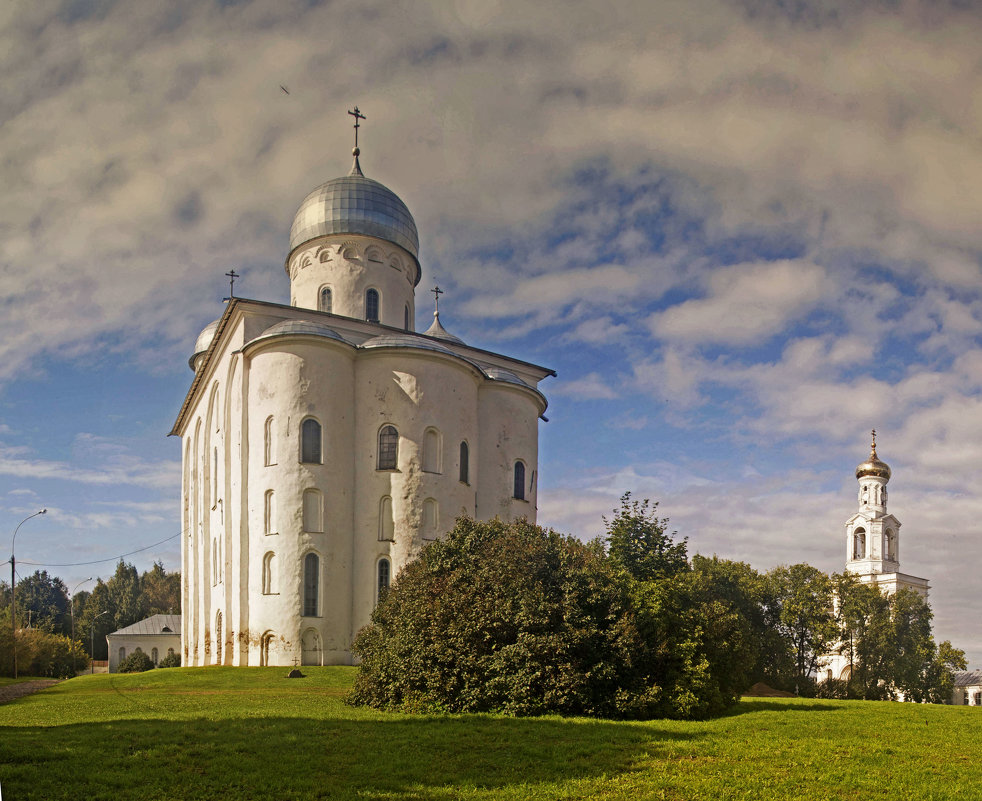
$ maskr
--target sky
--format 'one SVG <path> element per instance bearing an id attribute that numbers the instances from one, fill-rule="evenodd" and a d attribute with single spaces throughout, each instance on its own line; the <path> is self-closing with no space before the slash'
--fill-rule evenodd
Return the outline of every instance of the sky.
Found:
<path id="1" fill-rule="evenodd" d="M 240 273 L 235 295 L 277 302 L 290 300 L 284 264 L 293 214 L 308 191 L 350 169 L 352 107 L 361 108 L 362 170 L 404 199 L 419 226 L 423 277 L 417 292 L 417 320 L 426 328 L 434 284 L 442 287 L 441 322 L 466 342 L 556 369 L 540 386 L 551 402 L 540 430 L 538 522 L 586 539 L 598 536 L 623 493 L 652 500 L 693 552 L 745 561 L 761 570 L 804 561 L 831 572 L 844 569 L 846 521 L 857 509 L 855 467 L 869 455 L 870 429 L 877 428 L 878 455 L 892 467 L 889 511 L 900 519 L 901 570 L 930 579 L 936 638 L 965 649 L 974 668 L 982 658 L 982 268 L 982 3 L 813 0 L 649 0 L 645 2 L 389 2 L 385 0 L 124 3 L 68 1 L 0 3 L 0 451 L 0 532 L 44 507 L 48 512 L 23 524 L 14 544 L 19 577 L 44 568 L 74 589 L 111 575 L 121 554 L 143 571 L 156 560 L 179 569 L 180 447 L 168 433 L 193 376 L 187 364 L 198 331 L 222 313 L 229 269 Z"/>

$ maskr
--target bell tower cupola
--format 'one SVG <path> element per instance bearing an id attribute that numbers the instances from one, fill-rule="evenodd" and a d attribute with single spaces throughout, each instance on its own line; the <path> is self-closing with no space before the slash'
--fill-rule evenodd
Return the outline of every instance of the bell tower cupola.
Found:
<path id="1" fill-rule="evenodd" d="M 873 429 L 870 456 L 858 466 L 855 473 L 858 483 L 858 512 L 846 523 L 847 555 L 846 569 L 851 572 L 863 574 L 893 573 L 899 570 L 899 537 L 900 523 L 895 517 L 887 512 L 887 485 L 891 476 L 890 467 L 878 457 L 876 447 L 876 433 Z"/>

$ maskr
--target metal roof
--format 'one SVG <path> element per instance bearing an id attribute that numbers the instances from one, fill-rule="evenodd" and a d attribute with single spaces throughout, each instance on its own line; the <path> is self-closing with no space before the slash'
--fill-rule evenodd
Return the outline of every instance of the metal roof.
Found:
<path id="1" fill-rule="evenodd" d="M 111 633 L 107 636 L 159 635 L 181 634 L 181 615 L 173 615 L 157 614 Z"/>
<path id="2" fill-rule="evenodd" d="M 356 165 L 351 174 L 330 180 L 313 190 L 304 200 L 297 211 L 291 228 L 290 251 L 320 236 L 335 234 L 361 234 L 380 238 L 400 246 L 418 260 L 419 241 L 416 225 L 405 203 L 393 192 L 382 184 L 364 176 Z"/>

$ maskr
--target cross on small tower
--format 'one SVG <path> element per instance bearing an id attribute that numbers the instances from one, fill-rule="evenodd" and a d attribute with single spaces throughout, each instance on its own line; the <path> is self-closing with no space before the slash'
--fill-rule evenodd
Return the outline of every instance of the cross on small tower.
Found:
<path id="1" fill-rule="evenodd" d="M 438 287 L 440 286 L 435 286 L 434 289 L 430 290 L 435 296 L 435 310 L 438 314 L 439 308 L 439 296 L 446 293 Z"/>
<path id="2" fill-rule="evenodd" d="M 233 269 L 224 274 L 230 279 L 230 294 L 229 299 L 234 298 L 234 282 L 236 278 L 241 277 Z"/>
<path id="3" fill-rule="evenodd" d="M 362 114 L 356 105 L 353 111 L 349 110 L 347 113 L 355 118 L 354 128 L 355 134 L 355 148 L 358 149 L 358 138 L 359 120 L 367 118 Z"/>
<path id="4" fill-rule="evenodd" d="M 876 456 L 876 432 L 873 428 L 871 432 L 872 439 L 871 450 L 873 455 Z"/>

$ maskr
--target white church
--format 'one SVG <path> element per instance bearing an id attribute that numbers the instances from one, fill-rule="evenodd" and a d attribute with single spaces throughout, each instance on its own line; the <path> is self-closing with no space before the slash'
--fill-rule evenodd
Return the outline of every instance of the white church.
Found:
<path id="1" fill-rule="evenodd" d="M 428 541 L 442 536 L 462 513 L 478 519 L 536 517 L 538 425 L 548 403 L 537 385 L 553 370 L 469 345 L 441 327 L 438 307 L 426 332 L 416 333 L 415 290 L 421 279 L 416 224 L 397 194 L 363 174 L 356 142 L 351 172 L 318 186 L 302 202 L 293 221 L 285 270 L 290 283 L 290 305 L 231 297 L 221 317 L 202 330 L 189 362 L 195 374 L 171 433 L 183 438 L 182 661 L 185 666 L 350 664 L 352 638 L 368 622 L 381 592 Z"/>
<path id="2" fill-rule="evenodd" d="M 846 544 L 846 572 L 856 574 L 861 582 L 874 584 L 889 595 L 901 589 L 914 590 L 927 600 L 929 589 L 929 580 L 900 572 L 900 521 L 887 511 L 887 485 L 891 477 L 891 468 L 876 455 L 876 433 L 874 429 L 869 459 L 857 466 L 855 473 L 858 484 L 858 509 L 845 524 Z M 835 653 L 826 657 L 825 678 L 849 679 L 852 669 L 848 654 Z"/>

